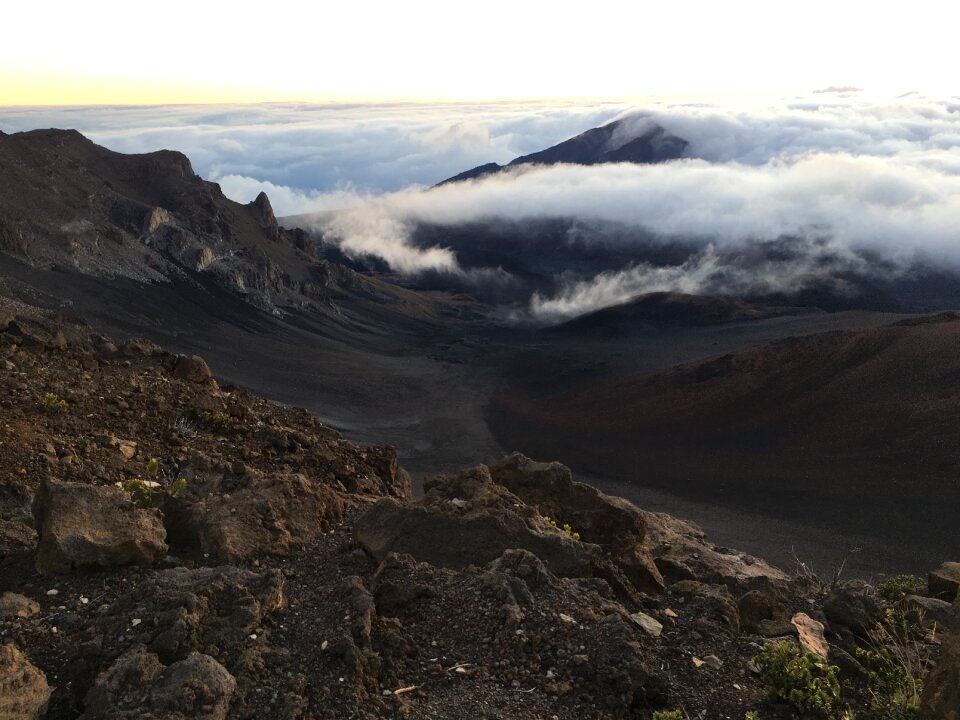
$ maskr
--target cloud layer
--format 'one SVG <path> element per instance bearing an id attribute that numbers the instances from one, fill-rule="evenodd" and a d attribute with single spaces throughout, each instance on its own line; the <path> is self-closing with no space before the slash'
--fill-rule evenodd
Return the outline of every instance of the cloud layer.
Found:
<path id="1" fill-rule="evenodd" d="M 557 104 L 504 102 L 487 104 L 439 105 L 402 104 L 384 105 L 352 105 L 274 104 L 210 106 L 27 108 L 0 108 L 0 130 L 11 132 L 46 127 L 74 128 L 113 150 L 135 154 L 166 148 L 186 152 L 198 174 L 221 183 L 227 195 L 245 203 L 266 189 L 280 216 L 325 209 L 345 200 L 341 193 L 377 194 L 414 186 L 430 186 L 475 165 L 493 161 L 505 162 L 521 154 L 533 152 L 614 117 L 627 106 L 623 103 L 579 103 Z"/>
<path id="2" fill-rule="evenodd" d="M 690 242 L 703 251 L 675 266 L 645 264 L 641 256 L 624 268 L 582 278 L 571 267 L 555 297 L 533 296 L 529 310 L 544 319 L 572 316 L 656 290 L 737 294 L 796 290 L 827 275 L 854 272 L 869 276 L 921 262 L 960 268 L 960 103 L 915 99 L 910 102 L 878 103 L 845 99 L 741 110 L 699 105 L 656 109 L 623 115 L 626 134 L 643 132 L 652 121 L 690 142 L 688 159 L 657 165 L 628 165 L 528 167 L 474 181 L 420 191 L 405 191 L 372 198 L 358 198 L 355 207 L 317 221 L 316 226 L 350 254 L 377 254 L 402 273 L 431 269 L 463 271 L 442 246 L 424 247 L 412 241 L 411 228 L 423 223 L 451 226 L 497 218 L 517 221 L 570 216 L 584 223 L 613 223 L 639 230 L 635 235 L 620 232 L 619 243 Z M 830 253 L 819 251 L 785 262 L 756 257 L 750 248 L 783 237 L 827 241 Z M 882 258 L 881 264 L 866 262 L 868 256 Z"/>
<path id="3" fill-rule="evenodd" d="M 0 129 L 10 131 L 46 126 L 76 127 L 107 147 L 129 153 L 169 147 L 187 152 L 200 174 L 218 181 L 230 197 L 247 202 L 265 189 L 279 214 L 316 213 L 307 223 L 352 257 L 375 256 L 403 274 L 442 273 L 474 285 L 484 281 L 510 287 L 508 274 L 495 266 L 477 266 L 436 232 L 427 243 L 417 238 L 417 228 L 427 225 L 454 228 L 495 219 L 516 222 L 572 217 L 586 232 L 580 242 L 618 242 L 621 265 L 588 270 L 575 266 L 555 270 L 555 282 L 526 296 L 525 312 L 542 320 L 569 317 L 655 290 L 738 294 L 800 288 L 837 273 L 888 274 L 918 261 L 960 268 L 960 98 L 936 99 L 914 94 L 896 99 L 873 99 L 849 87 L 804 97 L 739 99 L 735 102 L 652 100 L 636 108 L 617 103 L 442 105 L 267 105 L 219 107 L 0 109 Z M 690 142 L 687 159 L 655 166 L 620 165 L 525 168 L 470 182 L 425 189 L 472 166 L 535 152 L 616 117 L 623 121 L 618 142 L 657 124 Z M 671 262 L 650 260 L 646 248 L 651 242 L 668 245 L 679 240 L 693 248 L 689 254 Z M 794 237 L 798 250 L 785 259 L 755 249 L 783 237 Z M 502 244 L 527 242 L 523 232 L 500 238 Z M 601 228 L 620 227 L 612 236 Z"/>

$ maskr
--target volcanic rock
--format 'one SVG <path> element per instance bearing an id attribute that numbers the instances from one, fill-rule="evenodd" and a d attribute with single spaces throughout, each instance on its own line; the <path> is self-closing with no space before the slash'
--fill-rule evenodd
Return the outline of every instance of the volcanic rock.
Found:
<path id="1" fill-rule="evenodd" d="M 0 597 L 0 618 L 18 618 L 25 619 L 31 617 L 39 612 L 40 608 L 39 604 L 32 600 L 20 594 L 9 592 L 5 592 Z"/>
<path id="2" fill-rule="evenodd" d="M 588 576 L 601 555 L 597 546 L 578 542 L 550 528 L 529 509 L 518 504 L 519 511 L 511 511 L 504 508 L 480 508 L 461 515 L 455 515 L 435 507 L 407 506 L 391 499 L 382 499 L 355 521 L 354 535 L 358 543 L 377 560 L 381 561 L 390 553 L 406 553 L 420 561 L 443 567 L 456 568 L 485 564 L 497 558 L 507 550 L 517 548 L 529 550 L 558 575 L 578 577 Z"/>
<path id="3" fill-rule="evenodd" d="M 960 562 L 945 562 L 935 570 L 929 573 L 928 582 L 930 596 L 951 602 L 960 594 Z"/>
<path id="4" fill-rule="evenodd" d="M 601 545 L 611 556 L 637 588 L 646 592 L 657 592 L 663 588 L 663 579 L 648 552 L 643 546 L 646 530 L 645 514 L 626 500 L 608 495 L 590 486 L 574 481 L 570 469 L 559 463 L 538 463 L 516 452 L 489 469 L 494 482 L 505 487 L 529 505 L 536 507 L 541 514 L 557 521 L 560 526 L 569 525 L 584 541 Z"/>
<path id="5" fill-rule="evenodd" d="M 221 561 L 232 562 L 267 555 L 285 555 L 294 546 L 304 544 L 326 529 L 343 514 L 343 500 L 332 488 L 309 479 L 303 474 L 280 475 L 264 477 L 248 472 L 242 476 L 209 483 L 188 483 L 184 491 L 166 501 L 163 508 L 164 518 L 172 543 L 204 552 Z"/>
<path id="6" fill-rule="evenodd" d="M 123 490 L 110 486 L 97 486 L 78 483 L 62 483 L 44 477 L 34 499 L 32 509 L 39 537 L 36 559 L 37 569 L 43 573 L 67 573 L 78 568 L 132 564 L 148 565 L 164 555 L 169 547 L 165 542 L 166 533 L 157 510 L 137 508 Z"/>
<path id="7" fill-rule="evenodd" d="M 920 706 L 920 716 L 932 720 L 960 720 L 960 634 L 954 634 L 945 640 L 940 658 L 937 664 L 925 679 Z"/>
<path id="8" fill-rule="evenodd" d="M 777 593 L 785 592 L 790 584 L 790 578 L 786 573 L 749 554 L 713 545 L 706 540 L 706 534 L 694 523 L 681 520 L 665 514 L 642 511 L 646 527 L 644 547 L 653 558 L 658 569 L 668 583 L 683 580 L 694 580 L 705 583 L 725 585 L 737 596 L 752 590 Z"/>
<path id="9" fill-rule="evenodd" d="M 824 636 L 824 625 L 802 612 L 794 615 L 790 623 L 796 628 L 800 644 L 805 652 L 812 653 L 826 660 L 830 651 Z"/>
<path id="10" fill-rule="evenodd" d="M 173 375 L 176 377 L 192 383 L 205 383 L 211 381 L 212 375 L 209 367 L 205 361 L 198 356 L 186 357 L 188 356 L 179 356 L 174 367 Z"/>
<path id="11" fill-rule="evenodd" d="M 39 670 L 12 644 L 0 645 L 0 720 L 38 720 L 43 716 L 52 691 L 46 680 L 44 673 Z"/>
<path id="12" fill-rule="evenodd" d="M 881 611 L 875 599 L 872 587 L 864 581 L 853 581 L 843 584 L 833 589 L 824 604 L 824 614 L 832 625 L 842 626 L 862 637 L 875 626 L 876 622 L 881 618 Z"/>
<path id="13" fill-rule="evenodd" d="M 112 718 L 117 720 L 191 718 L 206 720 L 222 720 L 226 717 L 237 682 L 224 667 L 208 655 L 192 652 L 183 660 L 164 667 L 155 654 L 149 652 L 142 646 L 137 646 L 118 659 L 111 667 L 100 675 L 85 698 L 85 710 L 80 720 L 94 720 L 100 718 Z"/>

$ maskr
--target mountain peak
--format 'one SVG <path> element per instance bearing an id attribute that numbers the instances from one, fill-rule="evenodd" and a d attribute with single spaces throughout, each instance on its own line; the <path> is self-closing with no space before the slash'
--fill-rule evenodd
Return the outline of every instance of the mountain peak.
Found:
<path id="1" fill-rule="evenodd" d="M 569 139 L 543 150 L 516 158 L 504 166 L 494 163 L 480 165 L 443 181 L 439 185 L 465 180 L 474 179 L 502 171 L 506 168 L 524 165 L 545 165 L 566 164 L 589 165 L 616 163 L 652 164 L 683 158 L 689 142 L 671 133 L 648 117 L 637 115 L 626 117 L 586 131 Z"/>

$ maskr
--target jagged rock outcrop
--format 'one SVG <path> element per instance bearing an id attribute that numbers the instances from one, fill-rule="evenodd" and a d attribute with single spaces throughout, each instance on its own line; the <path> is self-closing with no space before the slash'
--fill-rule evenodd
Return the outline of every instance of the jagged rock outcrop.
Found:
<path id="1" fill-rule="evenodd" d="M 311 480 L 302 474 L 294 474 L 263 477 L 248 472 L 230 480 L 227 492 L 213 493 L 211 485 L 191 487 L 164 503 L 164 519 L 172 542 L 178 546 L 198 550 L 224 562 L 234 562 L 266 555 L 285 555 L 294 547 L 308 542 L 342 516 L 344 502 L 332 488 Z"/>
<path id="2" fill-rule="evenodd" d="M 80 720 L 167 720 L 195 718 L 199 720 L 225 720 L 237 682 L 224 667 L 208 655 L 192 652 L 185 659 L 164 667 L 155 654 L 149 652 L 142 646 L 137 646 L 126 653 L 99 676 L 84 700 L 85 709 Z"/>
<path id="3" fill-rule="evenodd" d="M 34 499 L 32 509 L 39 535 L 36 562 L 38 570 L 43 573 L 67 573 L 77 569 L 135 563 L 148 566 L 167 552 L 166 534 L 159 512 L 154 509 L 141 509 L 132 503 L 129 495 L 119 488 L 89 485 L 80 483 L 63 483 L 44 478 Z"/>
<path id="4" fill-rule="evenodd" d="M 656 592 L 663 588 L 663 578 L 643 544 L 646 533 L 646 522 L 644 514 L 632 504 L 620 498 L 612 497 L 590 486 L 574 481 L 570 469 L 559 463 L 538 463 L 516 452 L 489 469 L 494 482 L 505 487 L 528 504 L 537 508 L 541 514 L 557 521 L 560 526 L 570 525 L 584 541 L 601 545 L 620 567 L 638 589 L 648 592 Z"/>
<path id="5" fill-rule="evenodd" d="M 727 548 L 720 548 L 707 541 L 705 533 L 692 522 L 677 519 L 665 514 L 641 511 L 645 519 L 646 527 L 644 547 L 654 559 L 656 566 L 668 583 L 683 580 L 696 580 L 700 582 L 726 585 L 736 597 L 752 590 L 779 592 L 789 586 L 790 578 L 786 573 L 749 554 Z"/>
<path id="6" fill-rule="evenodd" d="M 448 509 L 440 507 L 441 499 L 434 488 L 421 506 L 405 505 L 390 499 L 381 500 L 355 521 L 354 531 L 357 542 L 379 562 L 392 552 L 409 554 L 418 560 L 442 567 L 457 568 L 490 562 L 509 549 L 526 549 L 536 555 L 557 574 L 567 576 L 588 576 L 601 557 L 598 546 L 578 542 L 552 527 L 532 510 L 511 498 L 507 491 L 493 484 L 486 468 L 482 466 L 457 475 L 452 479 L 463 492 L 456 493 L 466 505 L 461 513 L 453 502 Z"/>
<path id="7" fill-rule="evenodd" d="M 0 720 L 38 720 L 43 716 L 52 691 L 43 672 L 38 669 L 12 644 L 0 645 Z"/>

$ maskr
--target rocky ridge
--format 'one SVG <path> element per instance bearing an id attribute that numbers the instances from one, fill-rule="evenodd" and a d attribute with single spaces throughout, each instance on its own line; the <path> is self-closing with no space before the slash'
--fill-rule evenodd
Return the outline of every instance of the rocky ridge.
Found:
<path id="1" fill-rule="evenodd" d="M 516 456 L 425 481 L 423 498 L 412 498 L 410 479 L 389 448 L 358 448 L 303 410 L 279 406 L 217 380 L 201 359 L 175 355 L 142 340 L 117 344 L 78 325 L 22 312 L 0 322 L 0 468 L 0 718 L 463 718 L 648 718 L 657 710 L 680 709 L 692 717 L 737 717 L 756 709 L 762 717 L 791 718 L 792 708 L 772 701 L 753 659 L 765 644 L 780 638 L 826 656 L 842 670 L 845 703 L 860 717 L 872 717 L 867 660 L 857 653 L 883 620 L 885 597 L 864 581 L 821 582 L 811 573 L 787 574 L 749 555 L 713 545 L 690 523 L 646 511 L 575 481 L 567 467 Z M 925 718 L 956 718 L 957 666 L 957 564 L 945 564 L 903 599 L 916 616 L 909 630 L 925 672 L 932 666 L 924 693 Z"/>
<path id="2" fill-rule="evenodd" d="M 381 302 L 385 298 L 405 300 L 401 290 L 322 259 L 312 238 L 303 230 L 280 227 L 266 193 L 245 205 L 228 199 L 217 184 L 200 178 L 184 154 L 167 150 L 138 155 L 118 154 L 98 145 L 74 130 L 50 129 L 0 135 L 0 251 L 36 267 L 65 270 L 98 277 L 131 279 L 139 283 L 211 283 L 272 314 L 307 308 L 334 311 L 338 298 L 355 295 Z"/>

